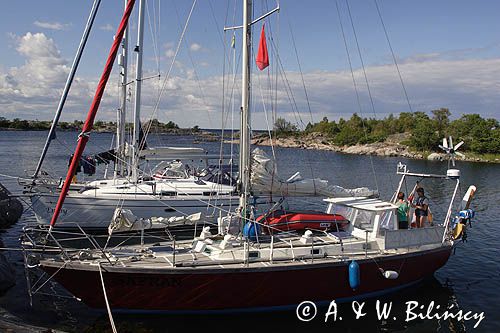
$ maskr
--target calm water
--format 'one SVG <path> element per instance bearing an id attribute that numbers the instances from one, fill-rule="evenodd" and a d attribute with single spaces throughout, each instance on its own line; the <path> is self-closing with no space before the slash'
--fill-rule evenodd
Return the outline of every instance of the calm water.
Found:
<path id="1" fill-rule="evenodd" d="M 499 244 L 500 196 L 500 165 L 476 163 L 458 163 L 462 173 L 461 197 L 471 183 L 479 188 L 472 205 L 478 214 L 469 233 L 469 242 L 459 245 L 455 253 L 444 267 L 435 274 L 435 278 L 387 297 L 379 298 L 381 302 L 393 302 L 392 315 L 397 316 L 397 320 L 377 320 L 375 309 L 375 300 L 368 301 L 365 306 L 366 316 L 356 320 L 353 316 L 350 304 L 340 306 L 338 310 L 344 320 L 324 322 L 326 309 L 319 309 L 317 318 L 306 324 L 297 319 L 294 311 L 257 314 L 201 316 L 145 315 L 120 314 L 114 315 L 119 332 L 171 332 L 177 329 L 188 330 L 241 331 L 245 332 L 323 330 L 339 329 L 343 331 L 438 332 L 461 332 L 465 331 L 500 332 L 500 248 Z M 276 153 L 280 175 L 287 177 L 298 171 L 308 178 L 312 175 L 345 187 L 367 186 L 372 188 L 379 187 L 382 198 L 388 199 L 396 187 L 399 179 L 395 174 L 396 163 L 400 161 L 407 164 L 410 170 L 434 173 L 445 173 L 446 163 L 413 160 L 346 155 L 329 152 L 277 148 Z M 4 252 L 15 266 L 17 274 L 17 285 L 0 297 L 0 307 L 6 312 L 17 316 L 27 323 L 69 331 L 106 332 L 111 331 L 106 314 L 89 309 L 83 304 L 71 299 L 58 299 L 46 296 L 35 296 L 33 307 L 29 306 L 21 255 L 17 252 Z M 45 132 L 0 132 L 0 174 L 25 177 L 27 170 L 34 170 L 45 139 Z M 484 312 L 485 319 L 474 329 L 475 320 L 468 321 L 428 319 L 404 322 L 407 301 L 417 301 L 426 307 L 433 301 L 443 308 L 447 306 L 475 313 Z M 59 133 L 48 155 L 44 168 L 55 175 L 65 175 L 68 157 L 73 151 L 76 141 L 76 133 Z M 442 220 L 446 207 L 446 202 L 454 188 L 450 182 L 425 180 L 424 184 L 436 220 Z M 20 222 L 0 235 L 6 246 L 19 247 L 17 239 L 24 223 L 35 220 L 33 214 L 27 210 Z M 193 146 L 193 137 L 183 137 L 162 135 L 151 137 L 151 145 Z M 111 134 L 93 134 L 86 153 L 90 154 L 108 149 L 112 138 Z M 320 199 L 296 200 L 293 204 L 302 207 L 324 209 Z M 14 192 L 21 190 L 15 181 L 0 176 L 0 181 Z M 216 154 L 220 147 L 220 143 L 203 143 L 198 145 Z M 415 183 L 409 182 L 402 189 L 408 193 Z M 231 145 L 224 145 L 224 150 L 229 153 Z M 304 281 L 305 286 L 315 281 Z"/>

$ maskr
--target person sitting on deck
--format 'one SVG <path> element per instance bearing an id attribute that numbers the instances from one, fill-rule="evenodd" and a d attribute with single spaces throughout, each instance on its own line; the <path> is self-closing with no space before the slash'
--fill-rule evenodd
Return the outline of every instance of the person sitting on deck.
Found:
<path id="1" fill-rule="evenodd" d="M 417 228 L 423 228 L 427 218 L 429 209 L 429 203 L 428 199 L 425 195 L 425 190 L 421 187 L 416 188 L 417 195 L 418 195 L 415 202 L 416 203 L 411 206 L 415 208 L 415 212 L 416 224 Z"/>
<path id="2" fill-rule="evenodd" d="M 404 199 L 405 195 L 403 192 L 399 192 L 397 197 L 398 201 L 396 203 L 397 207 L 398 205 L 397 213 L 398 225 L 398 229 L 408 229 L 408 217 L 409 207 L 410 209 L 408 202 Z"/>

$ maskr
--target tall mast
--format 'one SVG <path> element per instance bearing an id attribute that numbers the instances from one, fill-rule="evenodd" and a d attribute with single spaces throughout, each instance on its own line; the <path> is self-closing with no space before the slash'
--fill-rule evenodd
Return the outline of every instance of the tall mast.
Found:
<path id="1" fill-rule="evenodd" d="M 239 208 L 242 217 L 246 217 L 247 213 L 247 204 L 250 188 L 250 116 L 249 112 L 250 100 L 250 65 L 251 43 L 251 30 L 252 0 L 243 0 L 243 26 L 242 49 L 242 96 L 241 115 L 240 138 L 239 174 L 241 191 L 240 196 Z"/>
<path id="2" fill-rule="evenodd" d="M 126 108 L 127 94 L 128 50 L 128 24 L 122 40 L 121 50 L 121 54 L 119 57 L 121 83 L 121 103 L 119 108 L 117 111 L 117 122 L 116 145 L 116 149 L 115 153 L 117 157 L 115 164 L 115 171 L 114 175 L 116 179 L 117 175 L 124 176 L 124 164 L 125 128 Z M 127 0 L 125 0 L 125 7 L 127 4 Z"/>
<path id="3" fill-rule="evenodd" d="M 134 50 L 137 54 L 136 68 L 135 87 L 134 110 L 134 121 L 132 167 L 132 178 L 135 183 L 138 179 L 137 170 L 138 172 L 138 164 L 140 144 L 140 107 L 141 99 L 142 77 L 143 40 L 144 32 L 144 0 L 139 0 L 139 10 L 138 31 L 137 44 Z"/>
<path id="4" fill-rule="evenodd" d="M 116 34 L 100 79 L 91 105 L 81 132 L 78 138 L 77 146 L 72 160 L 67 173 L 66 178 L 60 193 L 50 224 L 50 231 L 55 224 L 62 208 L 66 196 L 70 186 L 71 180 L 75 173 L 76 169 L 86 145 L 89 139 L 97 111 L 99 106 L 115 60 L 118 52 L 120 41 L 123 37 L 124 31 L 136 0 L 129 0 Z"/>
<path id="5" fill-rule="evenodd" d="M 50 143 L 56 136 L 55 131 L 61 114 L 68 94 L 75 75 L 85 46 L 89 35 L 100 4 L 101 0 L 94 0 L 94 2 L 83 34 L 69 74 L 62 94 L 59 102 L 57 110 L 55 115 L 44 146 L 42 153 L 35 171 L 32 178 L 37 178 L 39 172 L 49 147 Z"/>

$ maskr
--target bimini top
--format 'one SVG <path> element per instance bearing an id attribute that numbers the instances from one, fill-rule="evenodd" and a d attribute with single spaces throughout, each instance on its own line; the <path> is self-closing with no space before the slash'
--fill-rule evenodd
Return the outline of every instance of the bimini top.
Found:
<path id="1" fill-rule="evenodd" d="M 369 211 L 381 211 L 397 209 L 398 208 L 395 204 L 378 199 L 374 198 L 360 197 L 342 197 L 340 198 L 330 198 L 324 199 L 324 201 L 333 204 L 347 207 L 357 209 Z"/>

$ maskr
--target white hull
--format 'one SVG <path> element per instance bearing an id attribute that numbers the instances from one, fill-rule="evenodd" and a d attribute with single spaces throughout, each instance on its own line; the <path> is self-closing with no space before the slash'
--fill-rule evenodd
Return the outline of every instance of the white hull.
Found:
<path id="1" fill-rule="evenodd" d="M 83 228 L 107 229 L 116 208 L 120 207 L 131 210 L 137 217 L 141 218 L 181 216 L 201 212 L 204 222 L 215 222 L 219 214 L 220 209 L 227 210 L 234 209 L 238 202 L 238 197 L 227 195 L 216 198 L 207 196 L 165 197 L 161 198 L 144 195 L 129 195 L 129 198 L 120 201 L 114 198 L 84 196 L 77 193 L 70 192 L 67 197 L 57 223 L 57 227 L 72 229 L 76 227 L 76 223 Z M 31 199 L 33 208 L 38 222 L 42 224 L 49 224 L 58 198 L 58 194 L 46 194 L 33 195 Z"/>

